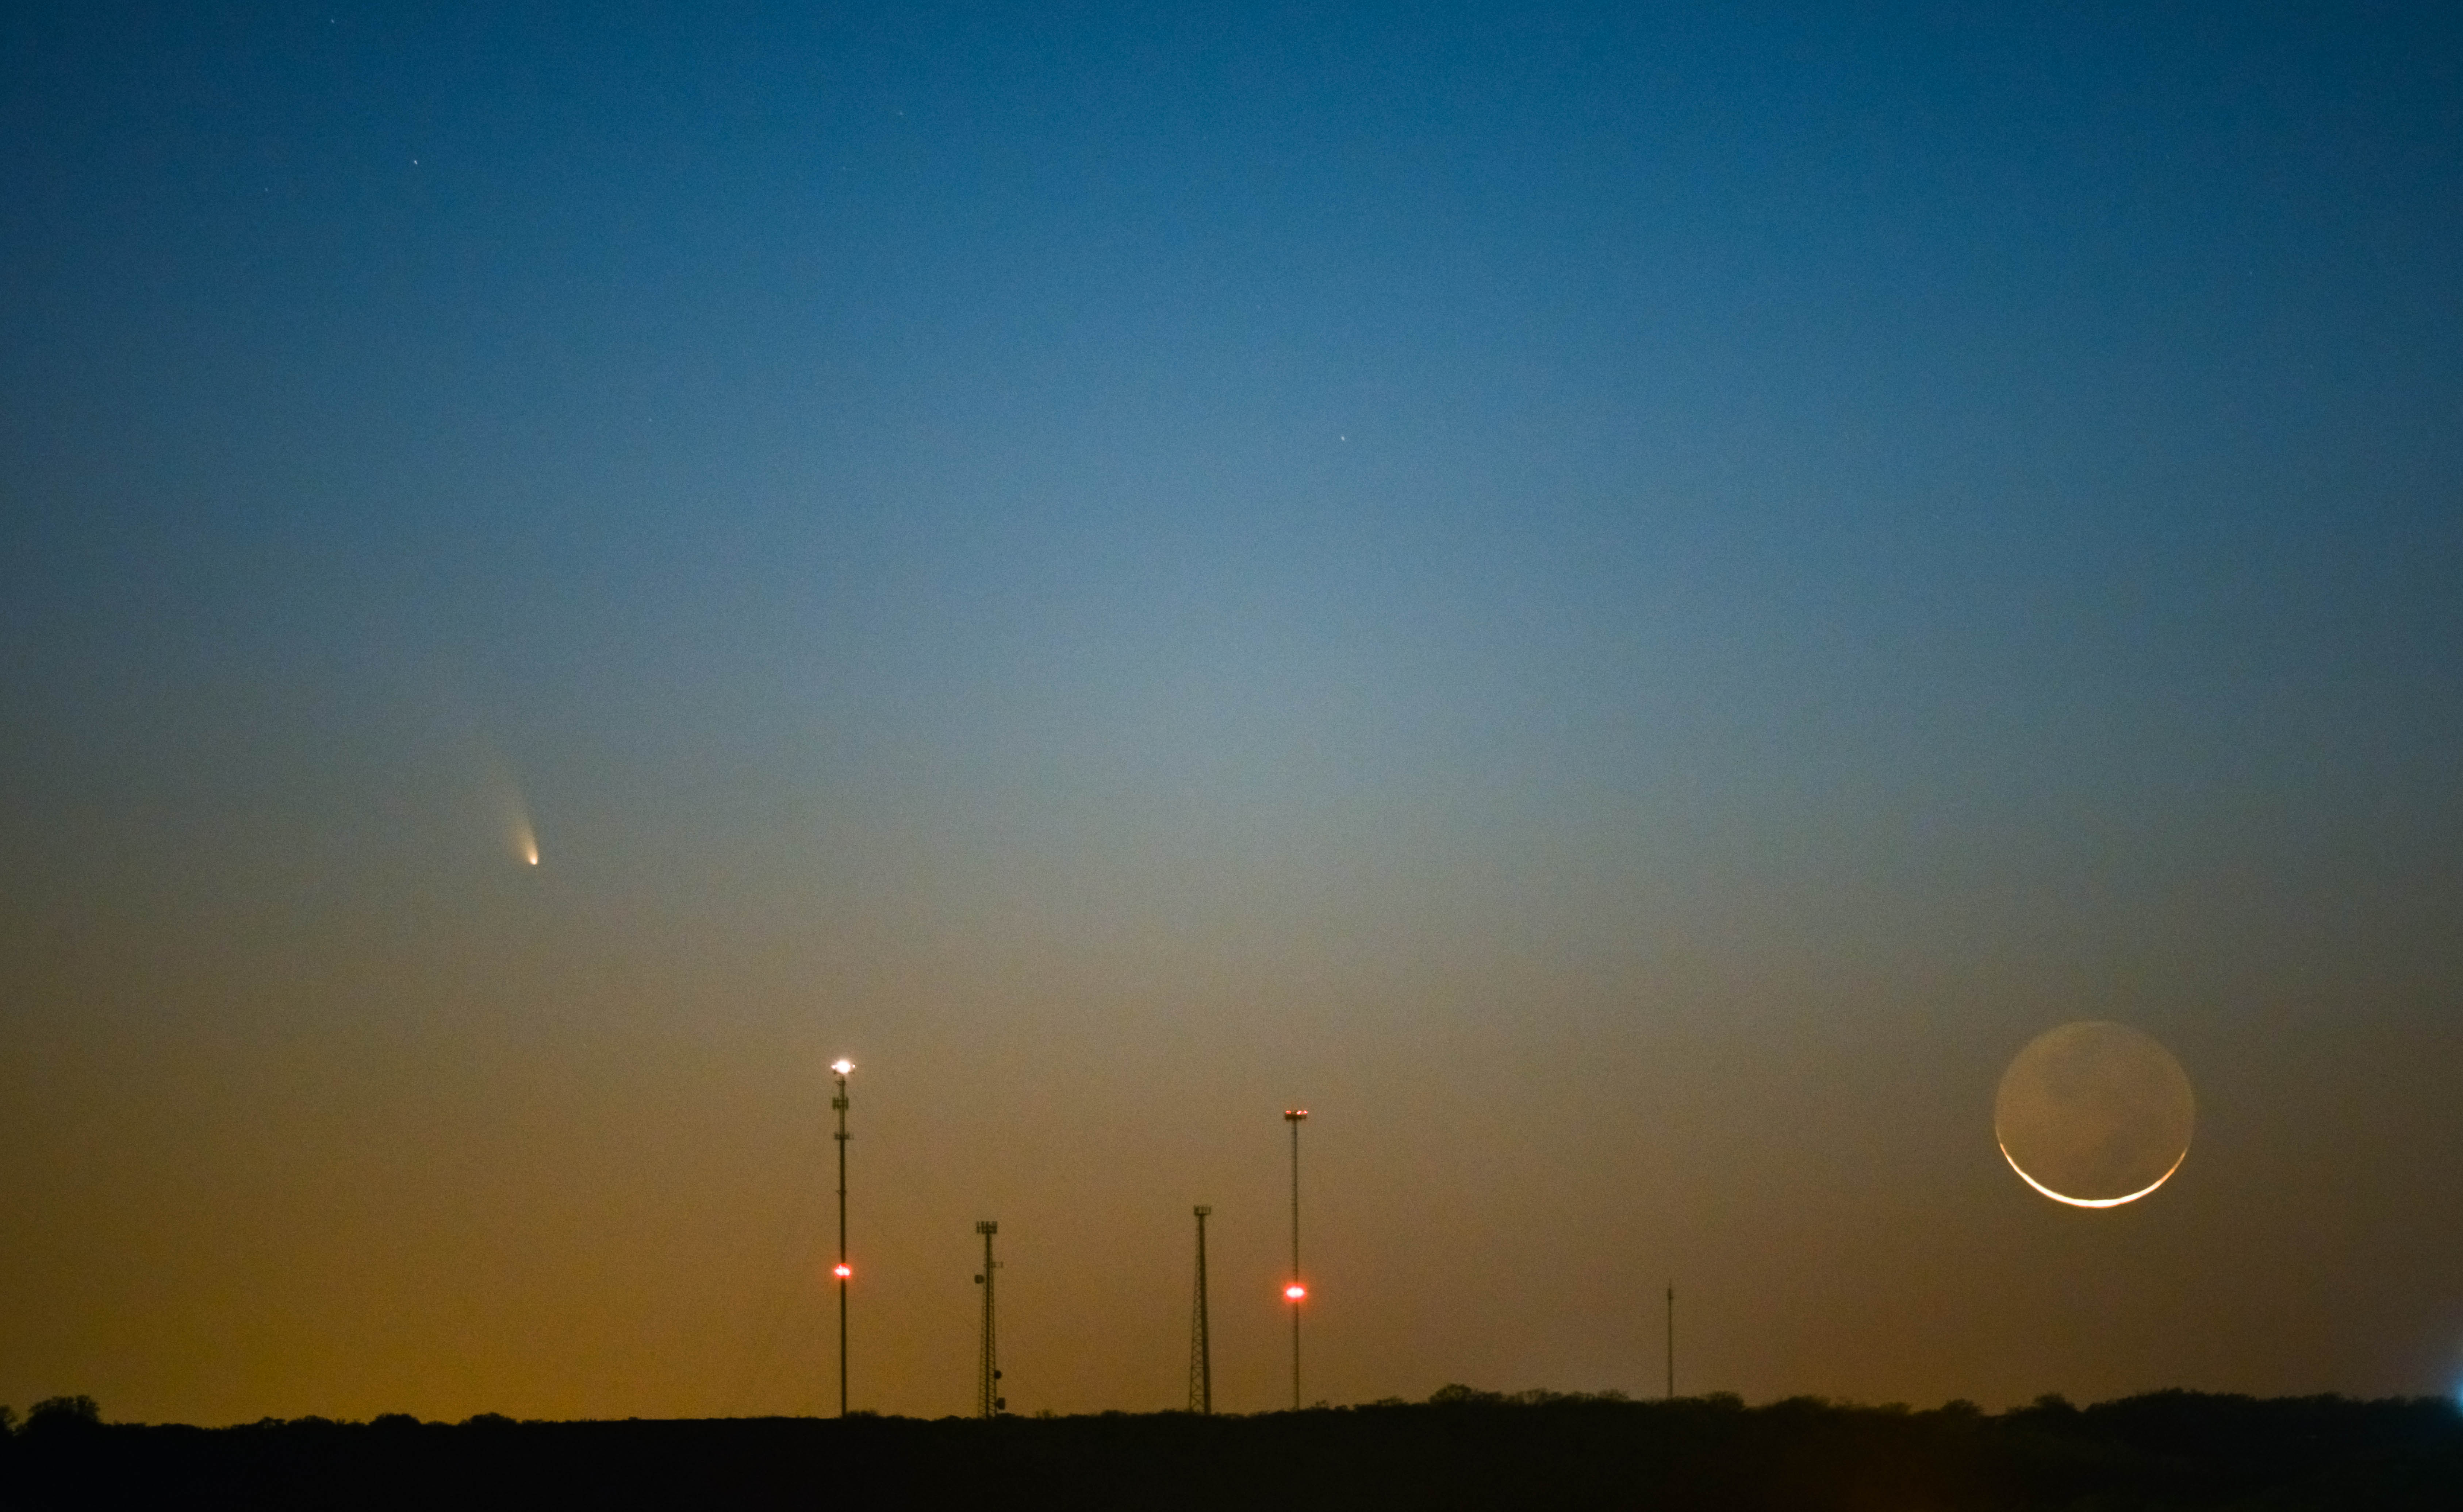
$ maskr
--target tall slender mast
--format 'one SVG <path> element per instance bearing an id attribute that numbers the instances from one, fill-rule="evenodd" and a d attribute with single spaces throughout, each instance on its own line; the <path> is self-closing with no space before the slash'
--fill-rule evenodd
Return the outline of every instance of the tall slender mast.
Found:
<path id="1" fill-rule="evenodd" d="M 997 1362 L 994 1289 L 997 1263 L 993 1258 L 993 1237 L 997 1231 L 997 1222 L 984 1219 L 974 1225 L 984 1243 L 984 1269 L 974 1279 L 983 1289 L 977 1396 L 977 1414 L 990 1419 L 1005 1408 L 1005 1399 L 999 1392 L 1000 1370 Z"/>
<path id="2" fill-rule="evenodd" d="M 1673 1307 L 1674 1292 L 1671 1281 L 1667 1287 L 1667 1323 L 1666 1394 L 1667 1399 L 1672 1400 L 1673 1394 L 1674 1353 L 1673 1348 Z"/>
<path id="3" fill-rule="evenodd" d="M 834 1272 L 838 1294 L 839 1328 L 839 1413 L 845 1417 L 848 1408 L 848 1284 L 851 1275 L 847 1246 L 847 1142 L 850 1136 L 847 1128 L 848 1107 L 847 1076 L 854 1067 L 851 1062 L 842 1058 L 832 1064 L 837 1087 L 832 1104 L 837 1119 L 836 1140 L 838 1155 L 838 1255 Z"/>
<path id="4" fill-rule="evenodd" d="M 1291 1309 L 1293 1337 L 1292 1354 L 1293 1408 L 1299 1411 L 1302 1401 L 1300 1361 L 1300 1305 L 1307 1293 L 1300 1277 L 1299 1253 L 1299 1126 L 1309 1115 L 1307 1109 L 1287 1109 L 1283 1115 L 1291 1129 L 1291 1227 L 1292 1248 L 1291 1279 L 1284 1292 Z"/>
<path id="5" fill-rule="evenodd" d="M 1209 1415 L 1211 1411 L 1210 1372 L 1210 1348 L 1207 1281 L 1206 1220 L 1212 1211 L 1210 1206 L 1200 1205 L 1193 1208 L 1196 1224 L 1196 1260 L 1189 1386 L 1189 1411 Z"/>

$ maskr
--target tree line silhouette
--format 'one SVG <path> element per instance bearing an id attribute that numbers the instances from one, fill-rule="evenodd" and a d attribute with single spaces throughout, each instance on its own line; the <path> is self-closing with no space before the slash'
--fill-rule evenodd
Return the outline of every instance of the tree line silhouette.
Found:
<path id="1" fill-rule="evenodd" d="M 0 1410 L 0 1509 L 140 1505 L 205 1509 L 650 1506 L 930 1508 L 982 1502 L 1012 1508 L 1648 1508 L 1793 1512 L 1973 1509 L 1984 1512 L 2298 1512 L 2323 1508 L 2430 1512 L 2463 1507 L 2463 1414 L 2447 1399 L 2258 1398 L 2168 1391 L 2079 1408 L 2055 1395 L 1996 1414 L 1961 1401 L 1924 1411 L 1800 1397 L 1751 1408 L 1731 1394 L 1638 1403 L 1610 1393 L 1493 1392 L 1449 1385 L 1428 1400 L 1248 1415 L 1108 1413 L 1068 1417 L 643 1420 L 522 1423 L 491 1413 L 447 1425 L 395 1413 L 359 1424 L 314 1417 L 215 1429 L 104 1422 L 91 1397 L 55 1397 L 34 1405 L 22 1425 Z"/>

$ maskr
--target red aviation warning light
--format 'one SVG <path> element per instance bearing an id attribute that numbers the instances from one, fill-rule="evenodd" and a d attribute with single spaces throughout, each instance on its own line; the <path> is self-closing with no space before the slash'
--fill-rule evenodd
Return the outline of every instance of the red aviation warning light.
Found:
<path id="1" fill-rule="evenodd" d="M 1283 1293 L 1287 1300 L 1296 1303 L 1304 1299 L 1307 1294 L 1306 1287 L 1297 1282 L 1286 1285 Z"/>
<path id="2" fill-rule="evenodd" d="M 852 1274 L 852 1268 L 848 1264 L 841 1262 L 833 1267 L 833 1276 L 841 1281 L 849 1279 Z"/>

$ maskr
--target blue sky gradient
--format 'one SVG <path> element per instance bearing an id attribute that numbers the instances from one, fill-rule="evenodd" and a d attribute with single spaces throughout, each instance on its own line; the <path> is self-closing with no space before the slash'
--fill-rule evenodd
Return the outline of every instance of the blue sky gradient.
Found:
<path id="1" fill-rule="evenodd" d="M 962 1266 L 970 1219 L 1088 1236 L 1114 1270 L 1021 1284 L 1031 1406 L 1170 1406 L 1185 1207 L 1212 1194 L 1233 1259 L 1273 1276 L 1280 1106 L 1327 1103 L 1325 1392 L 1338 1400 L 1478 1384 L 1646 1388 L 1653 1335 L 1622 1290 L 1679 1273 L 1703 1293 L 1699 1389 L 1999 1400 L 2161 1387 L 2435 1391 L 2462 1345 L 2451 1098 L 2463 822 L 2463 29 L 2441 7 L 2091 7 L 2023 18 L 1930 7 L 820 8 L 81 7 L 0 21 L 0 771 L 7 1198 L 52 1237 L 0 1269 L 25 1314 L 0 1341 L 0 1400 L 86 1390 L 136 1416 L 817 1410 L 827 1344 L 796 1236 L 818 1221 L 817 1067 L 853 1053 L 880 1136 L 882 1317 L 866 1398 L 898 1412 L 961 1408 L 970 1314 L 916 1278 Z M 2182 1057 L 2207 1121 L 2166 1213 L 2043 1216 L 1996 1165 L 1986 1112 L 2000 1065 L 2038 1030 L 2080 1017 L 2133 1021 Z M 1228 1326 L 1232 1388 L 1273 1405 L 1276 1313 Z M 535 874 L 504 850 L 506 780 L 541 837 Z M 1510 1305 L 1466 1320 L 1433 1247 Z M 1483 1084 L 1520 1111 L 1493 1150 L 1466 1100 Z"/>

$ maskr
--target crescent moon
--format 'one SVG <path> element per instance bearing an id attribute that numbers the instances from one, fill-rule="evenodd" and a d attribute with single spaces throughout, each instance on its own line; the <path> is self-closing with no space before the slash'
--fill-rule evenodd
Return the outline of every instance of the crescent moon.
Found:
<path id="1" fill-rule="evenodd" d="M 2124 1205 L 2147 1195 L 2162 1186 L 2179 1168 L 2186 1159 L 2187 1150 L 2155 1181 L 2137 1191 L 2121 1196 L 2103 1199 L 2086 1199 L 2070 1196 L 2052 1190 L 2034 1178 L 1996 1142 L 2012 1169 L 2032 1188 L 2052 1200 L 2082 1208 L 2103 1209 Z"/>

